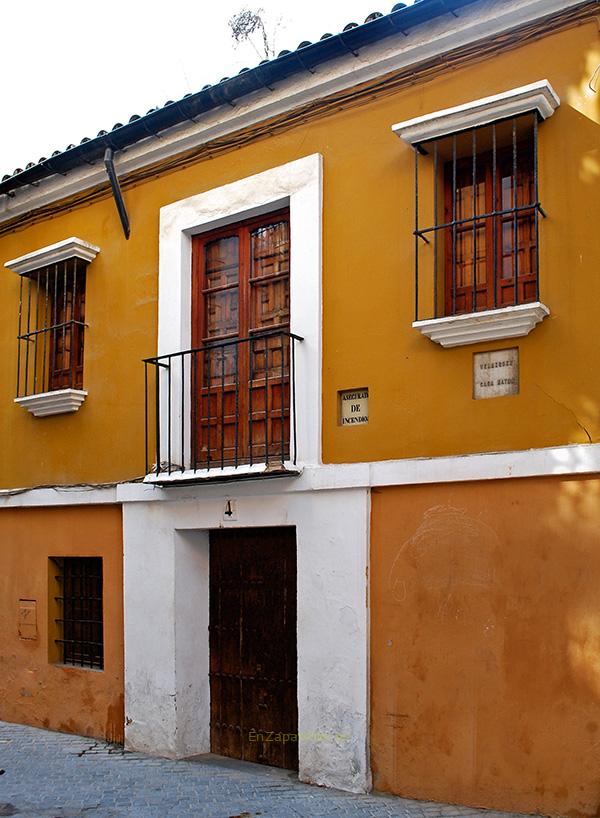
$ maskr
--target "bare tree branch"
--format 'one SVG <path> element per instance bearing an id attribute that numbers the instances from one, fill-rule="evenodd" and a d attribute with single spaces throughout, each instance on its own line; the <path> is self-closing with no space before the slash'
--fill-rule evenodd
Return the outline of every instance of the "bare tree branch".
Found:
<path id="1" fill-rule="evenodd" d="M 255 11 L 245 8 L 231 17 L 228 22 L 235 43 L 239 45 L 244 42 L 249 42 L 261 58 L 271 59 L 274 55 L 274 47 L 270 44 L 264 20 L 264 11 L 261 7 Z M 251 36 L 258 33 L 262 40 L 262 54 L 256 46 Z"/>

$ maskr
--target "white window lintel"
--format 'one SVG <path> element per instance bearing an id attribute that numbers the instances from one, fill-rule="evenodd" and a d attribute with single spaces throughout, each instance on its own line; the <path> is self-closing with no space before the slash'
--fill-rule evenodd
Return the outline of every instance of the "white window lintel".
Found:
<path id="1" fill-rule="evenodd" d="M 401 122 L 392 126 L 393 132 L 407 143 L 413 146 L 427 141 L 511 117 L 516 117 L 527 113 L 536 111 L 543 120 L 551 116 L 560 104 L 560 99 L 546 78 L 534 83 L 460 105 Z"/>
<path id="2" fill-rule="evenodd" d="M 98 247 L 77 237 L 71 237 L 66 239 L 16 258 L 5 263 L 5 267 L 21 275 L 73 258 L 78 258 L 88 263 L 92 261 L 100 251 Z"/>

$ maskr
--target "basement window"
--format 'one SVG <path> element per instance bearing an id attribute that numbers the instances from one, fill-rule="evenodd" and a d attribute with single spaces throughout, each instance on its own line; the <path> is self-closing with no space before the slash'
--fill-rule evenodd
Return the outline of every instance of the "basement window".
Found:
<path id="1" fill-rule="evenodd" d="M 63 664 L 102 670 L 104 666 L 103 603 L 103 562 L 101 557 L 52 557 L 52 563 L 57 569 L 54 576 L 58 593 L 55 599 L 57 616 L 54 621 L 56 636 L 54 642 L 58 648 L 59 661 Z"/>

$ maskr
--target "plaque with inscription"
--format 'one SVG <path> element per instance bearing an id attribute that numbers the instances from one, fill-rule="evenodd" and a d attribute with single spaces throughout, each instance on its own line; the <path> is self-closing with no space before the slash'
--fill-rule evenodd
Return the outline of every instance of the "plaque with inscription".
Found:
<path id="1" fill-rule="evenodd" d="M 37 639 L 37 604 L 36 600 L 32 600 L 20 599 L 18 610 L 18 634 L 21 639 L 28 639 L 33 640 Z"/>
<path id="2" fill-rule="evenodd" d="M 369 420 L 368 411 L 368 388 L 340 391 L 339 396 L 340 409 L 339 414 L 341 426 L 349 426 L 367 424 Z"/>
<path id="3" fill-rule="evenodd" d="M 519 352 L 518 347 L 490 352 L 480 353 L 474 353 L 474 377 L 473 396 L 475 400 L 515 395 L 519 393 Z"/>

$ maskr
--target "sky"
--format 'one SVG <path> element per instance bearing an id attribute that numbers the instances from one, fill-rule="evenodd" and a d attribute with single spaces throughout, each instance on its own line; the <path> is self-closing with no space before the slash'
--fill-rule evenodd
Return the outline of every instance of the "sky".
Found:
<path id="1" fill-rule="evenodd" d="M 96 136 L 100 129 L 110 130 L 116 122 L 126 123 L 133 113 L 140 114 L 238 72 L 241 67 L 254 67 L 262 57 L 248 42 L 236 47 L 227 21 L 245 7 L 254 11 L 262 8 L 269 35 L 274 38 L 276 51 L 295 49 L 302 40 L 316 41 L 324 32 L 339 33 L 347 22 L 361 23 L 372 11 L 390 12 L 395 0 L 295 0 L 219 0 L 211 4 L 198 0 L 165 0 L 161 3 L 135 0 L 107 0 L 94 4 L 73 0 L 55 0 L 51 3 L 33 0 L 0 3 L 0 28 L 3 32 L 0 135 L 0 177 L 84 138 Z"/>

